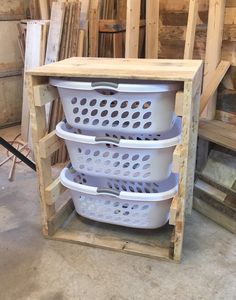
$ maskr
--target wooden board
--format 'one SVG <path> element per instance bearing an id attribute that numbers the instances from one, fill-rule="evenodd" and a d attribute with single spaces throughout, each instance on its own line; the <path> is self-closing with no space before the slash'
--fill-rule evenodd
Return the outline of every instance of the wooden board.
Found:
<path id="1" fill-rule="evenodd" d="M 139 42 L 139 32 L 140 14 L 141 0 L 127 0 L 127 4 L 126 29 L 125 51 L 125 57 L 128 58 L 137 58 L 138 56 Z"/>
<path id="2" fill-rule="evenodd" d="M 236 126 L 219 121 L 215 120 L 211 120 L 213 121 L 202 121 L 200 122 L 199 131 L 199 136 L 210 141 L 234 151 L 236 151 Z"/>
<path id="3" fill-rule="evenodd" d="M 26 73 L 29 69 L 37 67 L 43 64 L 45 59 L 46 41 L 47 35 L 46 37 L 48 21 L 31 21 L 27 23 L 26 47 L 25 58 L 25 63 L 24 70 Z M 24 78 L 23 95 L 22 115 L 21 132 L 21 136 L 23 141 L 27 142 L 29 137 L 29 124 L 30 120 L 28 103 L 25 82 Z"/>
<path id="4" fill-rule="evenodd" d="M 64 17 L 65 9 L 65 3 L 63 2 L 53 2 L 52 6 L 51 15 L 50 25 L 49 29 L 47 45 L 45 63 L 46 64 L 58 61 L 60 48 L 61 39 L 63 26 Z"/>
<path id="5" fill-rule="evenodd" d="M 185 43 L 184 55 L 184 59 L 191 59 L 193 58 L 193 54 L 195 38 L 196 27 L 197 23 L 198 9 L 198 1 L 200 0 L 190 0 L 189 3 L 189 9 L 188 20 L 186 36 Z"/>
<path id="6" fill-rule="evenodd" d="M 145 57 L 148 58 L 158 58 L 159 35 L 159 0 L 147 0 L 146 3 L 146 31 L 145 52 Z"/>
<path id="7" fill-rule="evenodd" d="M 224 17 L 225 7 L 225 0 L 220 1 L 216 0 L 210 0 L 209 5 L 208 23 L 207 34 L 207 38 L 205 60 L 204 75 L 203 86 L 203 90 L 207 86 L 212 79 L 213 74 L 218 66 L 221 56 L 221 52 L 223 32 Z M 215 114 L 216 100 L 216 92 L 211 98 L 208 105 L 203 113 L 203 117 L 209 119 L 213 119 Z"/>
<path id="8" fill-rule="evenodd" d="M 178 81 L 189 80 L 193 80 L 196 75 L 196 70 L 201 71 L 202 61 L 198 60 L 188 61 L 190 60 L 164 60 L 142 59 L 119 59 L 101 58 L 98 60 L 91 58 L 70 58 L 63 61 L 58 62 L 51 65 L 47 65 L 28 71 L 28 74 L 46 76 L 64 76 L 79 77 L 83 76 L 88 77 L 95 77 L 114 78 L 135 79 L 166 80 Z M 126 68 L 128 64 L 129 68 Z"/>

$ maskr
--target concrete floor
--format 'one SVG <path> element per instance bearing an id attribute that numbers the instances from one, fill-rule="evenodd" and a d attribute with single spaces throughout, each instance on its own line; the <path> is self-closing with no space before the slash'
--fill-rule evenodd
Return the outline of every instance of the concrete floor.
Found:
<path id="1" fill-rule="evenodd" d="M 235 236 L 194 211 L 191 218 L 187 220 L 183 256 L 181 265 L 130 255 L 72 244 L 47 240 L 41 236 L 40 215 L 36 178 L 36 174 L 23 164 L 17 165 L 15 180 L 10 183 L 7 179 L 10 167 L 9 163 L 0 168 L 0 300 L 16 299 L 21 300 L 29 299 L 52 300 L 72 299 L 93 300 L 107 300 L 184 299 L 224 299 L 228 300 L 236 299 L 236 241 Z M 0 153 L 0 161 L 5 153 L 1 148 Z"/>

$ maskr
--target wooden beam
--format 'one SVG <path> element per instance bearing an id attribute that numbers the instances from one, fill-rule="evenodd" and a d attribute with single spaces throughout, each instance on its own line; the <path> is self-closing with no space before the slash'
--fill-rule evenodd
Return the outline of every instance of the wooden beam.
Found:
<path id="1" fill-rule="evenodd" d="M 98 55 L 98 49 L 99 29 L 99 25 L 100 5 L 100 0 L 92 0 L 90 1 L 89 14 L 89 56 L 92 57 L 97 57 Z"/>
<path id="2" fill-rule="evenodd" d="M 55 132 L 55 130 L 54 130 L 41 139 L 39 141 L 39 154 L 40 154 L 42 158 L 47 158 L 49 157 L 63 145 L 63 140 L 58 137 Z"/>
<path id="3" fill-rule="evenodd" d="M 195 38 L 196 26 L 197 22 L 198 10 L 198 0 L 190 0 L 189 3 L 188 21 L 187 28 L 185 44 L 184 55 L 184 59 L 191 59 L 193 58 L 193 54 Z"/>
<path id="4" fill-rule="evenodd" d="M 159 0 L 146 0 L 146 21 L 147 19 L 146 26 L 146 32 L 145 51 L 145 57 L 148 58 L 158 58 L 159 35 Z"/>
<path id="5" fill-rule="evenodd" d="M 221 52 L 223 32 L 224 21 L 225 5 L 226 1 L 224 0 L 218 1 L 220 0 L 210 0 L 209 3 L 208 24 L 207 33 L 206 51 L 205 58 L 204 79 L 203 84 L 203 91 L 208 86 L 212 79 L 215 71 L 219 63 L 221 56 Z M 216 99 L 216 92 L 212 97 L 202 116 L 208 119 L 213 119 L 215 115 Z"/>
<path id="6" fill-rule="evenodd" d="M 34 92 L 35 102 L 35 106 L 44 106 L 45 104 L 53 101 L 59 97 L 58 93 L 57 88 L 52 86 L 48 84 L 44 84 L 40 85 L 34 86 Z"/>
<path id="7" fill-rule="evenodd" d="M 169 222 L 170 225 L 176 225 L 176 217 L 178 205 L 178 196 L 175 196 L 172 201 L 170 209 L 170 213 Z"/>
<path id="8" fill-rule="evenodd" d="M 182 160 L 183 154 L 182 156 L 183 148 L 181 144 L 180 144 L 176 146 L 173 154 L 172 168 L 172 172 L 177 173 L 179 173 L 179 169 L 181 168 Z"/>
<path id="9" fill-rule="evenodd" d="M 46 0 L 38 0 L 39 2 L 39 7 L 41 18 L 41 19 L 45 20 L 49 20 L 50 16 L 49 15 L 49 10 L 48 1 Z"/>
<path id="10" fill-rule="evenodd" d="M 202 113 L 210 101 L 212 101 L 212 97 L 216 91 L 220 83 L 230 66 L 230 63 L 227 61 L 221 61 L 214 72 L 212 73 L 212 77 L 211 81 L 209 81 L 208 85 L 205 85 L 205 87 L 201 96 L 200 110 L 200 114 Z"/>
<path id="11" fill-rule="evenodd" d="M 60 179 L 58 176 L 48 187 L 46 187 L 45 193 L 47 201 L 47 204 L 50 205 L 54 204 L 58 198 L 66 189 L 66 187 L 61 184 Z"/>
<path id="12" fill-rule="evenodd" d="M 53 2 L 52 7 L 50 24 L 47 45 L 45 63 L 46 64 L 52 63 L 58 61 L 59 57 L 60 46 L 62 33 L 63 25 L 65 10 L 65 3 L 63 2 Z"/>
<path id="13" fill-rule="evenodd" d="M 139 32 L 140 14 L 141 0 L 127 0 L 127 15 L 126 19 L 127 19 L 126 27 L 126 31 L 125 52 L 125 57 L 128 58 L 138 58 L 139 38 Z"/>

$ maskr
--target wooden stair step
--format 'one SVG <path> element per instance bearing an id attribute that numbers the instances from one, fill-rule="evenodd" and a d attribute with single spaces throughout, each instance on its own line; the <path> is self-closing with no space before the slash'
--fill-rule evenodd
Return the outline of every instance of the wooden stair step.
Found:
<path id="1" fill-rule="evenodd" d="M 236 126 L 231 124 L 216 120 L 212 120 L 210 121 L 200 121 L 199 126 L 199 136 L 202 138 L 210 141 L 234 151 L 236 151 Z"/>

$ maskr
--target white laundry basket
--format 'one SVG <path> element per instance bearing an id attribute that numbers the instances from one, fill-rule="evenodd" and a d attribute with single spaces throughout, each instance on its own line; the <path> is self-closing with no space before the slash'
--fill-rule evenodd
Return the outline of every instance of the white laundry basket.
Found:
<path id="1" fill-rule="evenodd" d="M 134 140 L 120 139 L 112 137 L 98 137 L 86 135 L 84 131 L 76 130 L 64 122 L 60 122 L 56 127 L 56 134 L 65 140 L 73 168 L 77 171 L 94 176 L 100 176 L 119 179 L 149 182 L 160 181 L 165 179 L 170 176 L 171 171 L 173 152 L 176 146 L 181 140 L 180 131 L 181 123 L 179 117 L 170 131 L 158 135 L 159 140 Z M 75 133 L 79 131 L 83 134 Z"/>
<path id="2" fill-rule="evenodd" d="M 77 128 L 96 131 L 117 132 L 127 134 L 134 134 L 138 131 L 141 134 L 156 134 L 170 129 L 174 123 L 176 117 L 174 112 L 176 91 L 180 89 L 180 83 L 174 83 L 138 84 L 134 84 L 107 82 L 85 82 L 50 78 L 50 84 L 57 87 L 62 102 L 64 111 L 67 121 L 72 127 Z"/>
<path id="3" fill-rule="evenodd" d="M 177 176 L 173 174 L 165 181 L 158 183 L 150 183 L 126 181 L 87 176 L 76 171 L 71 167 L 62 169 L 60 177 L 61 183 L 65 186 L 70 189 L 72 197 L 77 213 L 87 218 L 101 222 L 120 225 L 137 228 L 157 228 L 162 226 L 169 220 L 169 211 L 172 199 L 177 192 Z"/>

